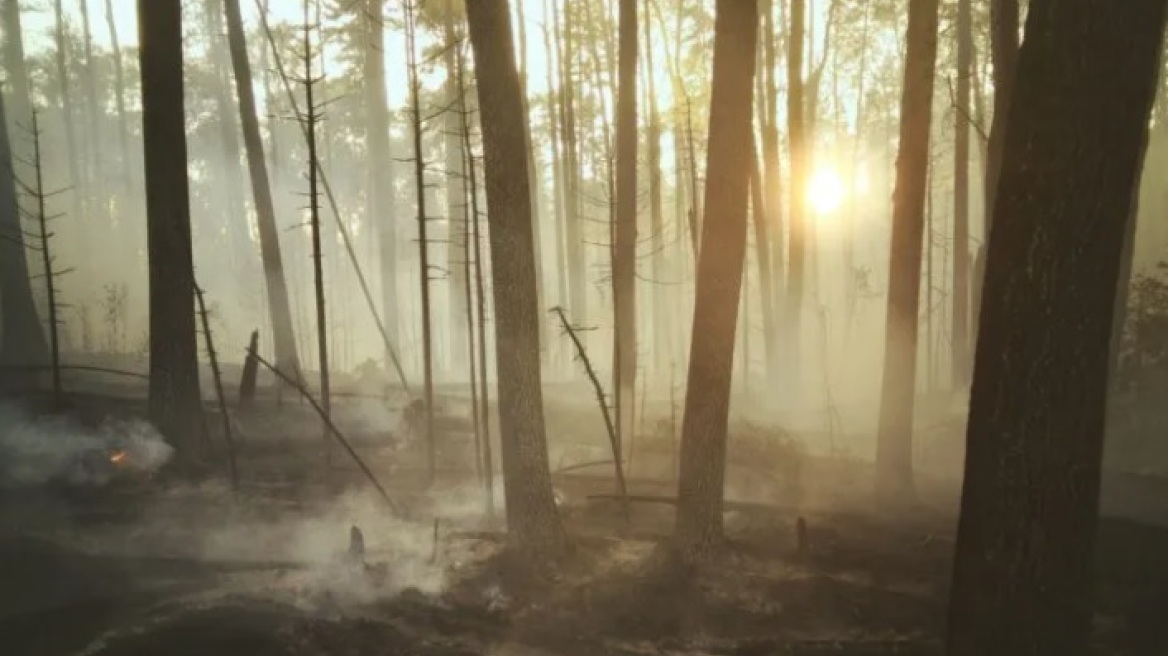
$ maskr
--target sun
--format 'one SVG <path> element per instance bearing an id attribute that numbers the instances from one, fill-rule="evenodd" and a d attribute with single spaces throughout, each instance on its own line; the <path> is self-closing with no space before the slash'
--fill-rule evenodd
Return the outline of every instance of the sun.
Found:
<path id="1" fill-rule="evenodd" d="M 835 171 L 829 168 L 820 168 L 812 177 L 808 186 L 808 200 L 816 213 L 822 215 L 833 212 L 843 205 L 846 189 L 842 179 Z"/>

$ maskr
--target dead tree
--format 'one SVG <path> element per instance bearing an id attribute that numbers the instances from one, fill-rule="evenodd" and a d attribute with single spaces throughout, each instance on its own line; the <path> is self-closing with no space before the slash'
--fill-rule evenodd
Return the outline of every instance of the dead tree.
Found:
<path id="1" fill-rule="evenodd" d="M 577 334 L 577 329 L 573 328 L 567 318 L 563 308 L 557 307 L 551 310 L 559 318 L 562 327 L 574 346 L 577 358 L 584 366 L 586 374 L 594 389 L 598 405 L 601 411 L 613 453 L 613 461 L 618 490 L 623 500 L 623 504 L 626 522 L 629 518 L 628 497 L 627 486 L 622 461 L 621 444 L 618 431 L 614 424 L 602 385 L 589 358 L 585 349 Z"/>
<path id="2" fill-rule="evenodd" d="M 31 113 L 31 125 L 28 129 L 33 143 L 33 159 L 28 163 L 33 170 L 34 178 L 31 184 L 19 183 L 25 192 L 35 202 L 35 208 L 31 210 L 21 208 L 24 216 L 37 224 L 38 232 L 33 236 L 40 244 L 34 249 L 40 252 L 46 295 L 46 305 L 52 375 L 53 403 L 58 408 L 63 407 L 64 397 L 61 375 L 59 328 L 61 324 L 58 297 L 59 291 L 55 281 L 69 270 L 55 270 L 51 244 L 53 234 L 49 229 L 49 223 L 61 215 L 48 215 L 47 200 L 56 193 L 46 191 L 44 187 L 44 165 L 41 148 L 42 136 L 37 113 L 34 109 Z"/>
<path id="3" fill-rule="evenodd" d="M 229 48 L 254 204 L 263 270 L 273 335 L 273 345 L 276 363 L 299 377 L 301 371 L 292 320 L 291 308 L 280 247 L 274 204 L 259 126 L 252 76 L 239 0 L 224 0 L 224 4 Z"/>
<path id="4" fill-rule="evenodd" d="M 215 349 L 210 323 L 208 310 L 205 302 L 203 290 L 196 284 L 194 291 L 198 306 L 207 355 L 212 371 L 212 377 L 222 422 L 223 435 L 228 453 L 229 474 L 231 478 L 233 489 L 238 490 L 239 484 L 235 447 L 229 414 L 223 387 L 221 373 L 217 353 Z"/>
<path id="5" fill-rule="evenodd" d="M 929 141 L 938 33 L 939 0 L 910 0 L 907 34 L 907 49 L 900 117 L 900 139 L 893 204 L 892 238 L 884 364 L 876 455 L 876 486 L 878 495 L 890 502 L 906 501 L 913 495 L 912 438 L 916 373 L 924 218 L 928 171 Z"/>
<path id="6" fill-rule="evenodd" d="M 324 77 L 314 75 L 313 61 L 316 53 L 312 40 L 313 27 L 309 20 L 309 2 L 305 0 L 304 7 L 303 43 L 302 62 L 305 74 L 299 81 L 304 88 L 305 102 L 304 108 L 297 116 L 298 122 L 304 127 L 306 144 L 308 151 L 308 206 L 311 235 L 316 318 L 319 374 L 321 403 L 326 416 L 331 412 L 331 394 L 329 372 L 329 358 L 327 320 L 325 297 L 320 211 L 320 196 L 318 172 L 320 168 L 317 133 L 322 118 L 321 111 L 322 104 L 318 103 L 316 97 L 316 86 Z"/>
<path id="7" fill-rule="evenodd" d="M 429 248 L 427 230 L 425 165 L 423 145 L 424 118 L 421 113 L 421 89 L 416 50 L 416 8 L 413 0 L 405 0 L 405 23 L 407 47 L 407 68 L 411 113 L 410 120 L 414 157 L 414 164 L 420 270 L 423 374 L 428 473 L 430 482 L 435 482 L 437 462 L 436 439 L 434 423 L 433 368 L 432 344 Z"/>
<path id="8" fill-rule="evenodd" d="M 522 91 L 516 68 L 508 4 L 505 0 L 473 0 L 467 3 L 469 33 L 475 60 L 485 163 L 485 177 L 492 262 L 501 439 L 508 529 L 520 549 L 536 560 L 556 555 L 567 542 L 556 507 L 549 470 L 542 397 L 539 343 L 539 321 L 529 179 L 526 169 L 526 143 Z"/>
<path id="9" fill-rule="evenodd" d="M 1111 331 L 1124 241 L 1134 190 L 1140 180 L 1140 157 L 1158 77 L 1168 3 L 1163 0 L 1115 3 L 1108 0 L 1033 0 L 1029 3 L 1025 45 L 1019 54 L 1013 95 L 1003 126 L 1006 134 L 987 258 L 984 303 L 974 365 L 964 478 L 949 612 L 947 653 L 953 656 L 996 654 L 1055 654 L 1077 656 L 1092 653 L 1094 546 L 1098 524 Z"/>
<path id="10" fill-rule="evenodd" d="M 723 539 L 722 505 L 728 416 L 736 330 L 747 236 L 747 214 L 752 147 L 752 95 L 756 52 L 758 13 L 756 0 L 717 0 L 716 9 L 706 187 L 701 256 L 699 260 L 688 377 L 682 431 L 679 501 L 675 532 L 676 545 L 683 559 L 693 561 L 707 558 Z"/>

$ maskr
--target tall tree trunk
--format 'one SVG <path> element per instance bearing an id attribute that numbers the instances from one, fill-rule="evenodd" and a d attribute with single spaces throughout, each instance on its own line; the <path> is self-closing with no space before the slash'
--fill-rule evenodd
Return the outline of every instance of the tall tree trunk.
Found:
<path id="1" fill-rule="evenodd" d="M 772 288 L 773 278 L 770 258 L 771 242 L 769 235 L 772 225 L 765 199 L 766 186 L 762 169 L 759 164 L 757 142 L 752 139 L 751 176 L 751 211 L 755 234 L 755 248 L 759 277 L 760 301 L 760 309 L 762 316 L 766 368 L 768 373 L 776 359 L 774 350 L 778 346 L 775 322 L 774 297 Z"/>
<path id="2" fill-rule="evenodd" d="M 561 154 L 563 139 L 563 93 L 562 80 L 557 79 L 563 68 L 557 53 L 557 49 L 553 49 L 551 34 L 555 27 L 549 28 L 546 19 L 542 26 L 544 42 L 548 92 L 547 99 L 547 111 L 552 160 L 553 179 L 552 192 L 554 216 L 556 229 L 555 240 L 555 261 L 560 262 L 562 266 L 556 268 L 557 292 L 557 305 L 566 306 L 569 301 L 568 289 L 569 273 L 565 265 L 567 261 L 566 236 L 566 175 L 567 167 Z M 544 16 L 552 16 L 547 0 L 544 0 Z"/>
<path id="3" fill-rule="evenodd" d="M 544 241 L 542 224 L 540 220 L 540 178 L 537 152 L 533 144 L 531 131 L 525 131 L 529 186 L 532 196 L 532 215 L 536 268 L 537 297 L 540 316 L 546 316 L 546 301 L 543 248 Z M 528 79 L 526 21 L 524 9 L 524 0 L 515 0 L 519 47 L 518 56 L 519 74 L 525 113 L 530 117 L 530 103 L 528 93 Z M 546 356 L 546 331 L 547 321 L 539 321 L 539 338 L 541 358 Z"/>
<path id="4" fill-rule="evenodd" d="M 1019 0 L 991 0 L 990 10 L 991 22 L 991 50 L 993 65 L 994 106 L 988 146 L 984 185 L 985 234 L 975 262 L 974 273 L 973 308 L 973 341 L 976 345 L 985 269 L 986 247 L 992 227 L 1004 138 L 1004 123 L 1010 107 L 1019 50 Z"/>
<path id="5" fill-rule="evenodd" d="M 948 653 L 954 656 L 993 654 L 1055 654 L 1075 656 L 1091 653 L 1093 553 L 1097 528 L 1108 370 L 1108 350 L 1118 278 L 1133 189 L 1138 182 L 1141 145 L 1152 104 L 1168 4 L 1163 0 L 1117 3 L 1104 0 L 1031 0 L 1012 102 L 1002 122 L 1006 131 L 988 258 L 981 340 L 977 343 L 967 439 L 967 453 L 949 618 Z"/>
<path id="6" fill-rule="evenodd" d="M 31 124 L 31 95 L 26 63 L 22 27 L 21 6 L 19 0 L 1 0 L 0 5 L 0 19 L 4 30 L 3 48 L 4 68 L 6 73 L 5 86 L 9 93 L 8 118 L 11 127 L 24 126 L 26 130 Z"/>
<path id="7" fill-rule="evenodd" d="M 539 323 L 535 276 L 534 247 L 525 152 L 527 124 L 523 109 L 522 91 L 515 62 L 508 5 L 504 0 L 471 0 L 466 4 L 469 33 L 476 63 L 477 88 L 482 126 L 494 297 L 500 430 L 508 527 L 519 547 L 541 558 L 560 551 L 566 540 L 553 498 L 545 432 L 538 345 Z"/>
<path id="8" fill-rule="evenodd" d="M 222 163 L 220 182 L 226 192 L 220 200 L 225 232 L 238 272 L 245 275 L 250 273 L 253 254 L 242 185 L 243 169 L 240 163 L 241 146 L 237 129 L 233 117 L 238 115 L 233 96 L 230 91 L 230 57 L 223 33 L 224 24 L 222 0 L 205 0 L 205 16 L 210 40 L 210 57 L 213 63 L 214 75 L 212 93 L 219 116 L 220 140 Z"/>
<path id="9" fill-rule="evenodd" d="M 722 506 L 728 417 L 736 328 L 747 236 L 747 215 L 752 145 L 752 97 L 758 17 L 756 0 L 717 0 L 716 9 L 706 186 L 701 258 L 698 263 L 697 286 L 682 433 L 679 497 L 675 534 L 683 559 L 696 560 L 707 557 L 723 538 Z"/>
<path id="10" fill-rule="evenodd" d="M 132 186 L 133 177 L 131 172 L 129 138 L 130 130 L 126 107 L 126 84 L 122 49 L 114 15 L 113 0 L 105 0 L 105 17 L 111 43 L 111 55 L 113 62 L 115 89 L 115 100 L 118 119 L 118 140 L 122 166 L 121 175 L 123 188 L 129 190 Z"/>
<path id="11" fill-rule="evenodd" d="M 637 83 L 638 33 L 636 0 L 620 0 L 619 37 L 619 75 L 616 129 L 617 153 L 615 251 L 613 267 L 616 317 L 615 317 L 619 399 L 617 410 L 618 443 L 626 444 L 631 441 L 634 424 L 637 362 L 636 289 L 637 193 Z"/>
<path id="12" fill-rule="evenodd" d="M 96 84 L 96 72 L 94 64 L 93 41 L 87 0 L 79 0 L 79 8 L 82 21 L 82 45 L 84 57 L 83 72 L 83 85 L 85 96 L 84 109 L 87 128 L 83 138 L 88 145 L 86 149 L 89 160 L 86 165 L 89 170 L 84 177 L 96 186 L 86 191 L 91 198 L 105 191 L 98 181 L 102 176 L 99 151 L 103 148 L 101 141 L 101 133 L 98 128 L 100 110 Z M 96 203 L 92 210 L 97 208 L 108 217 L 108 203 Z"/>
<path id="13" fill-rule="evenodd" d="M 281 253 L 274 205 L 260 132 L 252 79 L 239 0 L 224 0 L 230 51 L 245 147 L 257 219 L 257 225 L 272 328 L 276 366 L 284 373 L 298 378 L 301 373 L 292 321 L 291 309 Z"/>
<path id="14" fill-rule="evenodd" d="M 778 104 L 776 26 L 774 0 L 761 0 L 761 9 L 763 13 L 762 32 L 762 41 L 764 68 L 764 103 L 765 119 L 762 126 L 763 184 L 765 191 L 763 202 L 766 215 L 772 221 L 769 246 L 773 257 L 772 274 L 774 278 L 772 308 L 777 312 L 784 286 L 785 248 L 782 215 L 782 175 L 781 171 L 778 120 Z M 768 362 L 768 370 L 775 369 L 780 365 L 776 358 Z"/>
<path id="15" fill-rule="evenodd" d="M 647 117 L 646 150 L 650 215 L 649 219 L 651 258 L 651 277 L 655 285 L 652 290 L 651 343 L 653 362 L 660 372 L 667 367 L 667 358 L 672 352 L 671 333 L 667 328 L 669 323 L 665 281 L 670 278 L 665 265 L 665 245 L 661 159 L 661 142 L 662 130 L 657 98 L 652 39 L 649 0 L 644 0 L 642 17 L 644 40 L 643 50 L 645 59 L 644 76 L 646 83 Z"/>
<path id="16" fill-rule="evenodd" d="M 957 79 L 955 123 L 953 260 L 951 348 L 952 384 L 957 389 L 964 389 L 969 377 L 969 350 L 968 341 L 969 319 L 969 182 L 971 94 L 972 60 L 972 0 L 958 0 L 957 33 Z"/>
<path id="17" fill-rule="evenodd" d="M 903 501 L 912 496 L 912 438 L 915 392 L 925 197 L 927 188 L 929 143 L 938 33 L 938 0 L 910 0 L 907 34 L 907 50 L 900 118 L 900 138 L 893 203 L 892 239 L 886 323 L 884 368 L 876 454 L 876 487 L 879 497 L 889 501 Z"/>
<path id="18" fill-rule="evenodd" d="M 447 265 L 451 278 L 449 297 L 451 322 L 450 336 L 452 341 L 459 339 L 469 330 L 467 310 L 470 302 L 465 298 L 468 288 L 464 278 L 465 268 L 457 262 L 466 253 L 465 237 L 469 233 L 463 222 L 467 202 L 464 181 L 466 174 L 462 150 L 461 119 L 457 109 L 460 105 L 460 93 L 456 74 L 458 45 L 455 27 L 455 12 L 449 8 L 444 13 L 443 29 L 446 46 L 444 53 L 444 64 L 446 68 L 446 109 L 443 115 L 447 205 Z M 457 348 L 452 348 L 453 365 L 458 368 L 465 368 L 471 355 Z"/>
<path id="19" fill-rule="evenodd" d="M 569 306 L 572 315 L 580 320 L 585 320 L 587 316 L 587 275 L 582 231 L 580 187 L 580 165 L 575 104 L 576 86 L 575 75 L 576 51 L 573 35 L 573 16 L 574 4 L 565 4 L 562 28 L 562 39 L 560 29 L 555 30 L 556 53 L 561 69 L 561 78 L 560 118 L 564 149 L 565 201 L 565 240 L 567 255 L 566 268 L 569 281 Z M 560 3 L 553 0 L 552 5 L 553 25 L 560 27 Z"/>
<path id="20" fill-rule="evenodd" d="M 389 137 L 389 117 L 385 63 L 385 23 L 384 0 L 366 0 L 362 10 L 365 33 L 365 43 L 363 65 L 368 153 L 366 189 L 366 219 L 376 237 L 382 296 L 382 315 L 386 330 L 392 344 L 399 344 L 399 310 L 397 300 L 397 268 L 396 219 L 393 198 L 393 165 L 391 161 Z M 386 352 L 387 366 L 393 357 Z"/>
<path id="21" fill-rule="evenodd" d="M 139 56 L 141 79 L 150 305 L 150 381 L 148 401 L 150 419 L 182 455 L 193 450 L 195 429 L 200 424 L 201 410 L 197 358 L 194 285 L 183 84 L 182 15 L 180 0 L 138 0 Z"/>
<path id="22" fill-rule="evenodd" d="M 70 195 L 72 199 L 72 215 L 80 217 L 82 191 L 80 187 L 82 182 L 78 164 L 81 159 L 77 140 L 72 99 L 72 85 L 68 68 L 68 45 L 62 0 L 53 0 L 54 20 L 54 62 L 60 88 L 61 109 L 66 139 Z"/>
<path id="23" fill-rule="evenodd" d="M 805 104 L 803 75 L 805 11 L 805 0 L 790 0 L 790 36 L 788 46 L 787 73 L 788 80 L 787 107 L 790 168 L 789 217 L 789 251 L 786 304 L 784 323 L 787 340 L 787 379 L 791 390 L 798 389 L 800 367 L 801 333 L 804 289 L 806 277 L 807 223 L 806 219 L 807 157 L 805 139 L 806 135 L 804 118 Z"/>

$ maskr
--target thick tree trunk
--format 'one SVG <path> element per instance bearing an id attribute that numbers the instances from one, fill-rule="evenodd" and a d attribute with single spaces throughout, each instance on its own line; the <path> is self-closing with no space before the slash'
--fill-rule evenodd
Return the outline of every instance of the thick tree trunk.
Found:
<path id="1" fill-rule="evenodd" d="M 637 0 L 620 0 L 619 39 L 619 75 L 616 129 L 617 154 L 615 250 L 613 268 L 616 316 L 615 316 L 618 377 L 617 429 L 620 444 L 631 443 L 634 421 L 637 364 L 636 287 L 637 193 L 637 85 L 636 80 L 638 49 Z"/>
<path id="2" fill-rule="evenodd" d="M 917 362 L 918 328 L 925 203 L 928 174 L 929 139 L 938 35 L 938 0 L 910 0 L 907 34 L 907 50 L 900 118 L 900 138 L 893 203 L 893 222 L 885 340 L 885 354 L 876 456 L 876 489 L 879 497 L 889 501 L 900 501 L 912 496 L 912 436 Z"/>
<path id="3" fill-rule="evenodd" d="M 737 322 L 747 236 L 747 213 L 752 154 L 752 97 L 756 52 L 758 13 L 756 0 L 717 0 L 716 9 L 706 189 L 701 258 L 698 263 L 697 286 L 682 433 L 681 462 L 675 535 L 683 559 L 696 560 L 707 557 L 723 538 L 722 507 L 728 415 Z"/>
<path id="4" fill-rule="evenodd" d="M 259 127 L 258 118 L 239 0 L 225 0 L 225 12 L 231 58 L 255 208 L 262 260 L 272 326 L 276 366 L 283 372 L 298 379 L 301 374 L 293 328 L 291 309 L 281 253 L 274 205 Z"/>
<path id="5" fill-rule="evenodd" d="M 45 365 L 49 357 L 48 345 L 36 309 L 28 267 L 25 237 L 14 176 L 9 173 L 0 175 L 0 365 L 15 366 Z M 14 162 L 10 144 L 4 99 L 0 97 L 0 167 L 4 171 L 11 171 Z"/>
<path id="6" fill-rule="evenodd" d="M 566 540 L 553 498 L 544 423 L 540 365 L 538 314 L 530 194 L 525 155 L 527 122 L 513 48 L 508 3 L 503 0 L 470 0 L 466 3 L 469 32 L 476 63 L 477 88 L 482 127 L 495 308 L 496 350 L 501 440 L 508 528 L 520 548 L 542 558 L 554 554 L 564 546 Z"/>
<path id="7" fill-rule="evenodd" d="M 1091 653 L 1093 550 L 1097 526 L 1108 373 L 1108 349 L 1118 277 L 1133 188 L 1138 179 L 1141 144 L 1153 99 L 1168 3 L 1163 0 L 1115 3 L 1109 0 L 1031 0 L 1012 103 L 1002 122 L 1007 131 L 988 253 L 986 289 L 972 390 L 965 471 L 949 620 L 949 655 L 962 656 L 993 654 L 1056 654 L 1074 656 Z"/>
<path id="8" fill-rule="evenodd" d="M 968 343 L 969 321 L 969 184 L 970 132 L 969 117 L 972 109 L 970 105 L 972 69 L 972 0 L 959 0 L 957 22 L 957 79 L 955 120 L 953 257 L 951 346 L 952 382 L 955 389 L 964 389 L 969 379 L 969 350 Z"/>
<path id="9" fill-rule="evenodd" d="M 991 52 L 993 64 L 994 107 L 988 145 L 984 184 L 985 233 L 975 261 L 972 306 L 973 344 L 976 345 L 985 269 L 986 247 L 992 227 L 995 208 L 997 184 L 1000 173 L 1005 123 L 1011 103 L 1019 48 L 1019 0 L 991 0 L 990 10 L 991 22 Z"/>
<path id="10" fill-rule="evenodd" d="M 139 48 L 142 94 L 142 110 L 150 295 L 150 381 L 148 401 L 150 419 L 182 454 L 193 450 L 196 427 L 200 425 L 201 407 L 197 361 L 196 326 L 194 307 L 194 285 L 184 106 L 181 1 L 177 0 L 138 0 Z"/>

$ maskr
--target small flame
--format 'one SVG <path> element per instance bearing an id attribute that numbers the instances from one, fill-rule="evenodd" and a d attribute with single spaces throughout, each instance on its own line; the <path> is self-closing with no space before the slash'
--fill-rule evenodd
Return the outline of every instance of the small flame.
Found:
<path id="1" fill-rule="evenodd" d="M 111 463 L 115 465 L 120 465 L 124 464 L 127 459 L 127 453 L 123 450 L 118 450 L 111 454 L 109 458 Z"/>

